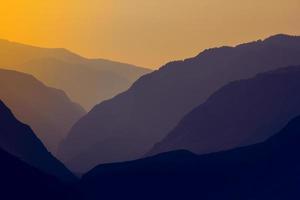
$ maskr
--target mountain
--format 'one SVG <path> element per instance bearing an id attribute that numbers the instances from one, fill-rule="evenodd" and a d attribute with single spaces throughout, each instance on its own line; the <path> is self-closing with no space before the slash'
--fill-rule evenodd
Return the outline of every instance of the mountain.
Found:
<path id="1" fill-rule="evenodd" d="M 141 76 L 150 72 L 150 70 L 143 68 L 127 64 L 100 59 L 87 59 L 71 52 L 65 49 L 60 49 L 42 48 L 16 43 L 4 40 L 0 40 L 0 53 L 1 57 L 0 62 L 0 67 L 2 68 L 20 71 L 26 73 L 32 74 L 40 80 L 52 87 L 64 90 L 74 101 L 80 103 L 86 110 L 90 110 L 93 106 L 102 101 L 108 99 L 129 88 L 132 83 Z"/>
<path id="2" fill-rule="evenodd" d="M 70 100 L 63 91 L 48 87 L 30 75 L 14 71 L 0 69 L 0 98 L 7 106 L 11 108 L 16 117 L 23 122 L 30 125 L 39 138 L 44 142 L 47 147 L 51 152 L 55 153 L 58 145 L 65 136 L 73 124 L 86 113 L 81 107 Z"/>
<path id="3" fill-rule="evenodd" d="M 1 100 L 0 103 L 0 149 L 4 150 L 9 153 L 19 158 L 27 163 L 32 166 L 37 168 L 46 173 L 57 177 L 65 181 L 72 181 L 76 180 L 75 176 L 59 161 L 53 156 L 47 150 L 42 143 L 36 136 L 30 127 L 18 121 L 11 112 Z M 2 161 L 1 163 L 1 169 L 2 167 Z"/>
<path id="4" fill-rule="evenodd" d="M 219 90 L 214 94 L 203 104 L 199 106 L 183 118 L 176 128 L 169 133 L 165 139 L 164 139 L 153 148 L 150 154 L 154 154 L 179 149 L 186 149 L 199 154 L 221 151 L 245 145 L 261 142 L 265 140 L 284 127 L 288 121 L 296 116 L 300 115 L 300 94 L 299 90 L 300 86 L 300 66 L 294 66 L 283 68 L 273 71 L 260 74 L 250 79 L 237 81 L 230 83 Z"/>
<path id="5" fill-rule="evenodd" d="M 54 177 L 44 173 L 35 168 L 30 166 L 19 159 L 0 149 L 0 160 L 1 164 L 0 169 L 0 173 L 1 199 L 23 199 L 40 200 L 42 199 L 47 200 L 60 199 L 71 200 L 78 199 L 74 192 L 74 190 L 69 188 L 69 187 L 58 180 Z"/>
<path id="6" fill-rule="evenodd" d="M 165 153 L 153 157 L 122 163 L 100 165 L 84 175 L 81 182 L 81 186 L 88 200 L 105 198 L 116 199 L 120 198 L 131 199 L 140 199 L 143 195 L 147 199 L 192 199 L 215 200 L 223 199 L 246 200 L 263 200 L 270 199 L 275 200 L 296 199 L 300 199 L 299 183 L 300 185 L 300 161 L 299 157 L 300 147 L 300 116 L 290 122 L 286 127 L 266 142 L 232 150 L 204 155 L 198 155 L 182 150 Z"/>
<path id="7" fill-rule="evenodd" d="M 258 73 L 276 69 L 285 66 L 300 64 L 300 37 L 284 35 L 276 35 L 262 41 L 258 41 L 231 47 L 224 47 L 206 50 L 195 57 L 182 61 L 172 62 L 154 72 L 144 76 L 134 83 L 129 90 L 115 97 L 96 106 L 85 116 L 75 124 L 60 148 L 59 155 L 64 158 L 68 166 L 77 171 L 85 171 L 98 164 L 139 158 L 152 148 L 154 144 L 162 140 L 178 123 L 184 116 L 197 106 L 202 103 L 212 94 L 228 82 L 251 77 Z"/>

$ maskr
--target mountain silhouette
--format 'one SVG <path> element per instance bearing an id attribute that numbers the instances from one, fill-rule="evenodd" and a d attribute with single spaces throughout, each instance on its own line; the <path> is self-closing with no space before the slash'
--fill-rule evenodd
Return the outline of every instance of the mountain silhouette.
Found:
<path id="1" fill-rule="evenodd" d="M 256 200 L 261 200 L 270 199 L 275 200 L 296 199 L 300 199 L 299 183 L 300 185 L 300 161 L 299 157 L 300 147 L 300 116 L 290 122 L 285 128 L 265 142 L 237 149 L 199 156 L 190 152 L 181 150 L 162 154 L 147 158 L 128 162 L 111 164 L 100 165 L 83 176 L 81 183 L 82 189 L 88 199 L 95 199 L 106 198 L 115 199 L 119 198 L 128 199 L 140 199 L 143 195 L 147 199 L 194 199 L 213 200 L 226 199 L 243 200 L 247 199 Z"/>
<path id="2" fill-rule="evenodd" d="M 55 153 L 58 145 L 65 136 L 71 127 L 79 118 L 85 114 L 85 111 L 81 107 L 70 100 L 63 91 L 48 87 L 30 75 L 14 71 L 0 69 L 0 98 L 13 112 L 18 119 L 27 124 L 29 124 L 37 135 L 43 142 L 51 152 Z"/>
<path id="3" fill-rule="evenodd" d="M 0 149 L 4 150 L 9 153 L 19 158 L 32 166 L 37 168 L 46 173 L 50 174 L 59 178 L 65 181 L 72 181 L 76 180 L 73 174 L 59 161 L 53 156 L 47 150 L 42 143 L 36 136 L 30 127 L 22 123 L 16 119 L 10 110 L 6 106 L 1 100 L 0 103 Z"/>
<path id="4" fill-rule="evenodd" d="M 245 145 L 261 142 L 265 140 L 284 127 L 288 121 L 296 116 L 300 115 L 300 92 L 298 92 L 300 87 L 300 66 L 292 66 L 260 74 L 250 79 L 237 81 L 230 83 L 219 90 L 215 93 L 203 104 L 199 106 L 183 118 L 176 128 L 170 132 L 166 138 L 159 143 L 151 150 L 150 154 L 154 154 L 179 149 L 186 149 L 199 154 L 221 151 Z"/>
<path id="5" fill-rule="evenodd" d="M 52 176 L 42 172 L 39 170 L 25 163 L 16 157 L 8 153 L 0 148 L 0 160 L 1 164 L 0 169 L 0 175 L 1 199 L 6 199 L 15 200 L 19 199 L 42 200 L 40 199 L 47 200 L 60 199 L 73 200 L 78 199 L 76 191 L 72 189 L 68 186 Z"/>
<path id="6" fill-rule="evenodd" d="M 132 83 L 141 76 L 151 71 L 150 70 L 143 68 L 127 64 L 101 59 L 88 59 L 75 54 L 65 49 L 58 49 L 42 48 L 16 43 L 4 40 L 0 40 L 0 53 L 1 57 L 0 62 L 0 68 L 15 70 L 31 74 L 48 85 L 52 87 L 64 90 L 74 101 L 80 103 L 86 110 L 90 110 L 93 106 L 102 101 L 108 99 L 129 88 Z"/>
<path id="7" fill-rule="evenodd" d="M 285 66 L 300 64 L 300 37 L 284 35 L 276 35 L 267 39 L 231 47 L 223 47 L 206 50 L 195 57 L 181 61 L 172 62 L 149 74 L 142 77 L 127 91 L 115 97 L 96 106 L 85 116 L 74 125 L 68 136 L 61 146 L 59 153 L 69 167 L 76 171 L 85 171 L 98 164 L 139 158 L 152 148 L 154 144 L 162 140 L 178 123 L 184 116 L 197 106 L 202 103 L 212 94 L 228 82 L 251 77 L 258 73 L 276 69 Z"/>

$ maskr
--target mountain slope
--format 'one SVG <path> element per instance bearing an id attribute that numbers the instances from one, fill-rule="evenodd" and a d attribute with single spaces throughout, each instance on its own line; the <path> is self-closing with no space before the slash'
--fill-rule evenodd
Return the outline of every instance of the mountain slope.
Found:
<path id="1" fill-rule="evenodd" d="M 64 49 L 58 49 L 42 48 L 10 42 L 5 40 L 0 40 L 0 53 L 1 57 L 0 62 L 0 67 L 29 73 L 33 75 L 48 85 L 64 90 L 69 96 L 88 110 L 101 101 L 108 99 L 125 90 L 137 79 L 141 76 L 151 71 L 150 70 L 131 65 L 100 59 L 90 59 L 84 58 L 69 51 Z"/>
<path id="2" fill-rule="evenodd" d="M 20 122 L 14 117 L 12 113 L 5 105 L 1 100 L 0 103 L 0 148 L 19 158 L 29 164 L 47 173 L 55 176 L 66 181 L 72 181 L 76 179 L 71 172 L 59 161 L 49 153 L 40 140 L 36 136 L 30 127 Z"/>
<path id="3" fill-rule="evenodd" d="M 1 199 L 24 199 L 39 200 L 43 199 L 45 200 L 62 199 L 69 200 L 78 199 L 76 193 L 58 180 L 54 177 L 42 172 L 35 168 L 30 166 L 17 158 L 0 149 L 0 173 Z"/>
<path id="4" fill-rule="evenodd" d="M 85 108 L 87 110 L 91 109 L 95 104 L 102 101 L 112 97 L 122 91 L 125 91 L 129 86 L 129 80 L 121 75 L 108 71 L 95 70 L 94 68 L 89 67 L 84 64 L 75 64 L 63 61 L 53 58 L 43 58 L 45 59 L 34 60 L 26 63 L 22 66 L 22 70 L 28 73 L 33 74 L 39 79 L 51 86 L 57 88 L 61 88 L 68 93 L 69 96 L 77 102 L 81 103 Z"/>
<path id="5" fill-rule="evenodd" d="M 179 149 L 186 149 L 199 154 L 214 152 L 263 141 L 284 127 L 287 122 L 294 117 L 300 115 L 300 94 L 299 90 L 300 86 L 300 66 L 292 66 L 261 74 L 250 79 L 233 82 L 225 86 L 214 94 L 203 104 L 199 106 L 181 120 L 177 127 L 161 142 L 155 146 L 151 153 L 156 154 L 162 152 Z"/>
<path id="6" fill-rule="evenodd" d="M 58 144 L 59 144 L 71 127 L 79 118 L 85 114 L 85 111 L 78 105 L 71 102 L 64 92 L 53 88 L 49 88 L 33 77 L 29 75 L 14 71 L 0 69 L 0 98 L 7 106 L 11 108 L 16 117 L 25 123 L 30 125 L 38 136 L 45 144 L 51 152 L 56 152 Z"/>
<path id="7" fill-rule="evenodd" d="M 223 199 L 248 200 L 261 200 L 270 199 L 274 200 L 297 199 L 300 197 L 299 187 L 300 181 L 300 161 L 299 157 L 300 147 L 299 143 L 300 139 L 300 116 L 290 122 L 284 129 L 267 141 L 263 143 L 228 151 L 198 156 L 194 154 L 184 151 L 180 151 L 170 152 L 147 158 L 129 162 L 103 165 L 98 166 L 83 176 L 81 183 L 85 196 L 90 199 L 111 198 L 122 198 L 139 199 L 146 194 L 148 199 L 161 199 L 165 198 L 170 199 L 192 199 L 215 200 Z"/>
<path id="8" fill-rule="evenodd" d="M 231 81 L 250 77 L 258 73 L 286 66 L 300 64 L 300 37 L 296 37 L 284 35 L 276 35 L 263 41 L 259 41 L 232 47 L 224 47 L 206 50 L 194 58 L 170 63 L 158 70 L 141 78 L 127 91 L 106 102 L 99 104 L 73 127 L 67 138 L 61 146 L 60 153 L 68 165 L 77 171 L 85 171 L 100 163 L 105 163 L 138 158 L 146 153 L 157 142 L 161 141 L 177 124 L 182 118 L 195 107 L 202 103 L 219 88 Z"/>

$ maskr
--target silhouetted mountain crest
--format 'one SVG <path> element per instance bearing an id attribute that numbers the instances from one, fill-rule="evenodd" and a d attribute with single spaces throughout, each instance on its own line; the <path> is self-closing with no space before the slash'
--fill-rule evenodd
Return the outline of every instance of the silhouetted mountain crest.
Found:
<path id="1" fill-rule="evenodd" d="M 24 161 L 30 165 L 35 167 L 46 173 L 53 175 L 65 181 L 72 181 L 76 180 L 75 176 L 59 161 L 49 153 L 42 143 L 36 136 L 33 132 L 30 127 L 18 121 L 14 116 L 10 110 L 6 107 L 4 103 L 0 100 L 0 121 L 1 119 L 0 128 L 0 148 L 19 158 Z"/>
<path id="2" fill-rule="evenodd" d="M 84 171 L 100 163 L 116 162 L 137 159 L 143 155 L 156 143 L 162 140 L 178 123 L 182 118 L 197 106 L 205 102 L 212 94 L 225 85 L 232 81 L 250 78 L 259 73 L 265 72 L 287 66 L 300 64 L 300 37 L 294 37 L 284 40 L 280 39 L 276 42 L 258 41 L 232 47 L 224 47 L 207 50 L 195 57 L 180 61 L 172 62 L 153 72 L 140 78 L 129 90 L 109 100 L 98 105 L 84 117 L 76 123 L 61 146 L 60 155 L 65 158 L 67 165 L 78 171 Z"/>
<path id="3" fill-rule="evenodd" d="M 111 98 L 117 94 L 128 89 L 135 80 L 146 73 L 150 72 L 150 70 L 133 65 L 101 59 L 88 59 L 74 53 L 66 49 L 60 48 L 43 48 L 2 40 L 0 40 L 0 53 L 1 57 L 0 62 L 0 67 L 7 69 L 11 69 L 27 73 L 32 74 L 40 80 L 50 86 L 64 90 L 73 100 L 81 104 L 86 110 L 90 110 L 93 106 L 102 101 Z"/>
<path id="4" fill-rule="evenodd" d="M 106 198 L 121 198 L 139 199 L 141 195 L 147 194 L 147 198 L 152 199 L 166 198 L 183 199 L 202 199 L 209 200 L 230 199 L 241 200 L 250 199 L 261 200 L 270 199 L 275 200 L 298 199 L 300 195 L 298 186 L 300 183 L 299 177 L 300 173 L 300 160 L 298 155 L 300 150 L 300 117 L 297 117 L 290 121 L 287 126 L 266 142 L 237 149 L 199 156 L 185 151 L 177 151 L 165 153 L 156 156 L 128 162 L 105 165 L 100 165 L 95 168 L 83 176 L 81 183 L 82 189 L 85 195 L 91 199 Z M 119 191 L 118 193 L 112 191 Z"/>
<path id="5" fill-rule="evenodd" d="M 0 69 L 0 99 L 11 108 L 15 116 L 23 122 L 30 125 L 36 133 L 38 137 L 42 140 L 51 152 L 56 153 L 57 147 L 60 142 L 64 138 L 71 127 L 79 118 L 85 114 L 85 112 L 82 107 L 77 104 L 73 103 L 63 91 L 53 88 L 48 87 L 31 75 L 26 74 L 15 71 Z"/>
<path id="6" fill-rule="evenodd" d="M 287 42 L 290 43 L 294 42 L 299 41 L 299 37 L 295 35 L 279 34 L 272 36 L 264 40 L 264 42 L 277 43 L 283 43 Z"/>
<path id="7" fill-rule="evenodd" d="M 300 66 L 293 66 L 259 74 L 252 78 L 238 81 L 231 82 L 212 95 L 205 103 L 200 105 L 184 117 L 178 125 L 170 132 L 166 138 L 156 145 L 152 150 L 150 154 L 156 154 L 162 152 L 180 149 L 187 149 L 196 153 L 200 154 L 220 151 L 260 142 L 268 138 L 285 126 L 288 121 L 294 117 L 300 115 L 300 105 L 299 107 L 300 95 L 299 91 L 300 85 Z"/>

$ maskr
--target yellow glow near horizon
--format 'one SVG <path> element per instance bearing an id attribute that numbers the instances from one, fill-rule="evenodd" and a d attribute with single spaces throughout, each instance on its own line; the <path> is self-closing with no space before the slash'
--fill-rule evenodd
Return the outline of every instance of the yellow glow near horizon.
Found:
<path id="1" fill-rule="evenodd" d="M 230 45 L 265 37 L 277 33 L 300 34 L 300 0 L 294 0 L 159 0 L 45 0 L 15 0 L 1 1 L 0 8 L 0 38 L 7 39 L 28 44 L 47 47 L 64 47 L 88 57 L 99 57 L 131 63 L 148 67 L 156 68 L 168 61 L 192 56 L 206 48 L 223 45 Z"/>

